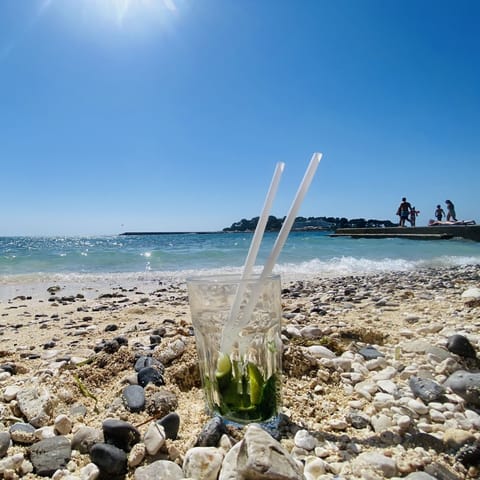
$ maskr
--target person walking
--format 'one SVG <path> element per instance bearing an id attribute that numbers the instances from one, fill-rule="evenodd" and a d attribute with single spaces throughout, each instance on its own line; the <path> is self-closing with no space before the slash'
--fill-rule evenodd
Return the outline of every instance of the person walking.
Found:
<path id="1" fill-rule="evenodd" d="M 449 200 L 446 200 L 445 203 L 447 207 L 447 215 L 446 220 L 449 221 L 454 220 L 452 221 L 457 221 L 456 216 L 455 208 L 453 203 Z"/>
<path id="2" fill-rule="evenodd" d="M 444 215 L 445 217 L 445 212 L 441 207 L 441 205 L 437 205 L 434 215 L 437 220 L 438 221 L 442 221 L 443 217 Z"/>
<path id="3" fill-rule="evenodd" d="M 403 197 L 396 214 L 400 217 L 400 221 L 399 225 L 402 227 L 406 226 L 405 225 L 405 221 L 409 219 L 410 213 L 412 209 L 411 204 L 407 201 L 405 197 Z"/>

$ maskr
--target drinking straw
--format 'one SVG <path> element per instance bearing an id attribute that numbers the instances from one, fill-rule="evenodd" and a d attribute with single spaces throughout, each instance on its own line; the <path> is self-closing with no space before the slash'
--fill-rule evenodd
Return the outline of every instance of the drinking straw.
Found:
<path id="1" fill-rule="evenodd" d="M 284 245 L 295 219 L 302 202 L 308 190 L 313 179 L 314 175 L 322 157 L 322 154 L 316 152 L 313 155 L 298 189 L 286 218 L 281 228 L 268 259 L 255 286 L 254 287 L 250 299 L 245 307 L 242 319 L 244 324 L 250 318 L 261 291 L 262 285 L 267 277 L 271 274 L 276 261 Z M 222 352 L 228 352 L 227 346 L 231 348 L 234 340 L 237 336 L 243 325 L 236 321 L 236 324 L 230 332 L 228 346 L 225 334 L 223 335 L 222 342 Z M 227 327 L 233 326 L 229 322 L 225 325 L 224 334 Z M 238 348 L 242 349 L 241 344 Z"/>
<path id="2" fill-rule="evenodd" d="M 277 162 L 275 170 L 264 204 L 261 215 L 257 224 L 249 249 L 241 278 L 232 307 L 223 332 L 223 336 L 228 332 L 237 319 L 246 286 L 244 280 L 250 278 L 255 263 L 271 209 L 285 165 L 283 162 Z M 222 339 L 222 346 L 226 341 L 226 339 Z"/>

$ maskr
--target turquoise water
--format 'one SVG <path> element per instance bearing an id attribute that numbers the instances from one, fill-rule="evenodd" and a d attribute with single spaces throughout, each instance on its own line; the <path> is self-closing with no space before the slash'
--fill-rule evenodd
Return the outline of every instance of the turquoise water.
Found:
<path id="1" fill-rule="evenodd" d="M 245 261 L 252 235 L 240 233 L 218 234 L 174 234 L 135 236 L 74 237 L 0 237 L 0 283 L 6 283 L 23 278 L 33 279 L 37 277 L 47 278 L 54 275 L 58 278 L 78 277 L 83 275 L 96 276 L 125 276 L 136 274 L 183 278 L 196 273 L 238 272 Z M 282 274 L 307 275 L 345 275 L 404 270 L 412 270 L 425 267 L 439 267 L 480 263 L 480 243 L 463 240 L 445 240 L 431 241 L 396 239 L 366 239 L 332 238 L 325 232 L 293 232 L 289 237 L 275 267 L 275 271 Z M 269 232 L 264 238 L 256 265 L 264 265 L 277 235 Z"/>

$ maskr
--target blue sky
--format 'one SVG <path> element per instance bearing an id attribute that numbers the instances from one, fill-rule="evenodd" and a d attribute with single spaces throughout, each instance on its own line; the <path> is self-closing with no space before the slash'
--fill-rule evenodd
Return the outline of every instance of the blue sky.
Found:
<path id="1" fill-rule="evenodd" d="M 113 234 L 128 230 L 216 230 L 259 214 L 277 161 L 287 163 L 272 212 L 275 216 L 285 216 L 314 151 L 325 154 L 299 214 L 306 216 L 340 216 L 398 220 L 395 213 L 402 196 L 406 196 L 421 212 L 416 224 L 425 225 L 438 204 L 449 198 L 455 203 L 459 219 L 480 219 L 480 56 L 480 2 L 428 0 L 71 0 L 0 0 L 0 235 L 56 235 Z"/>

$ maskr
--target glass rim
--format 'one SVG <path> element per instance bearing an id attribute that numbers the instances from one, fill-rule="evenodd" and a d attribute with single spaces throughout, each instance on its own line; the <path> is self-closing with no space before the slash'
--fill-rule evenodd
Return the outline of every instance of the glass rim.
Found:
<path id="1" fill-rule="evenodd" d="M 207 284 L 217 284 L 248 283 L 257 282 L 260 278 L 262 274 L 253 274 L 246 278 L 242 280 L 242 274 L 230 273 L 223 274 L 214 274 L 196 275 L 190 276 L 186 278 L 186 283 L 194 284 L 198 284 L 202 283 Z M 280 280 L 281 278 L 280 274 L 269 274 L 265 279 L 265 281 Z"/>

